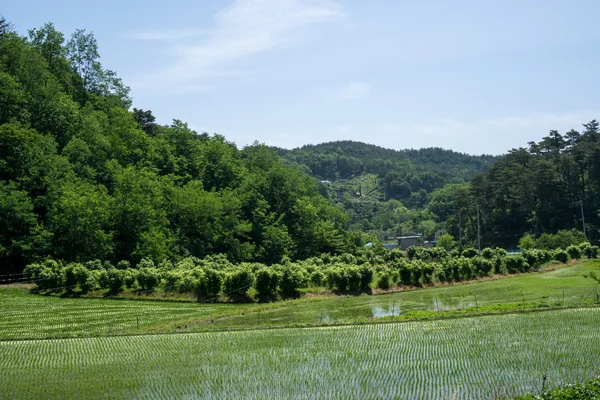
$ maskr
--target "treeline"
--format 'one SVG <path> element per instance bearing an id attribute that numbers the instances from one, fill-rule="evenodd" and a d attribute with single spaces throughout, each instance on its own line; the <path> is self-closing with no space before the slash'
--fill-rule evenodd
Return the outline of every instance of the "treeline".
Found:
<path id="1" fill-rule="evenodd" d="M 198 299 L 215 301 L 218 297 L 235 300 L 246 299 L 250 290 L 256 295 L 272 297 L 297 295 L 301 290 L 311 287 L 343 292 L 369 291 L 373 288 L 387 289 L 398 286 L 422 286 L 445 282 L 459 282 L 499 274 L 511 274 L 533 271 L 554 260 L 561 263 L 585 257 L 592 259 L 598 258 L 599 248 L 586 242 L 579 245 L 571 245 L 565 250 L 524 250 L 522 255 L 510 256 L 502 249 L 485 248 L 480 255 L 476 249 L 470 248 L 447 251 L 441 248 L 410 247 L 406 254 L 398 250 L 388 251 L 381 247 L 375 247 L 360 251 L 357 255 L 347 254 L 332 256 L 328 254 L 295 262 L 287 262 L 269 266 L 259 263 L 244 263 L 234 264 L 223 256 L 210 256 L 203 259 L 191 257 L 175 262 L 164 261 L 157 265 L 150 259 L 143 259 L 134 267 L 127 261 L 121 261 L 116 266 L 99 260 L 82 263 L 71 263 L 64 265 L 59 261 L 49 260 L 28 265 L 24 272 L 27 279 L 36 284 L 39 291 L 83 294 L 96 290 L 106 290 L 108 294 L 116 294 L 126 289 L 139 293 L 161 290 L 167 293 L 192 294 Z"/>
<path id="2" fill-rule="evenodd" d="M 600 136 L 598 120 L 584 124 L 581 131 L 571 130 L 563 134 L 553 130 L 539 142 L 530 142 L 528 148 L 514 149 L 494 163 L 489 170 L 474 177 L 469 185 L 449 185 L 433 193 L 427 208 L 436 215 L 445 230 L 457 237 L 461 236 L 466 243 L 474 243 L 477 239 L 477 219 L 478 213 L 482 244 L 514 248 L 524 233 L 528 232 L 536 236 L 568 229 L 577 229 L 583 232 L 584 219 L 587 239 L 597 243 L 598 211 L 600 207 Z"/>
<path id="3" fill-rule="evenodd" d="M 160 260 L 224 254 L 233 262 L 254 261 L 270 264 L 287 259 L 302 259 L 324 253 L 337 254 L 354 251 L 363 241 L 359 234 L 347 233 L 348 219 L 341 208 L 333 206 L 319 194 L 313 179 L 281 161 L 276 152 L 259 143 L 240 150 L 220 135 L 198 134 L 178 119 L 168 126 L 157 125 L 150 110 L 130 109 L 129 90 L 115 73 L 102 67 L 94 35 L 79 29 L 68 40 L 50 24 L 29 31 L 28 37 L 19 36 L 6 21 L 0 22 L 0 271 L 19 270 L 29 263 L 48 258 L 77 262 L 95 259 L 115 263 L 123 259 L 136 265 L 143 259 Z"/>

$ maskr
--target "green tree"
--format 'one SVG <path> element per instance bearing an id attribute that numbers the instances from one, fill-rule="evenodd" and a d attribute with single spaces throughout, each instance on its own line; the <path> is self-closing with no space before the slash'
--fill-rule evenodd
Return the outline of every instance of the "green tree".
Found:
<path id="1" fill-rule="evenodd" d="M 436 246 L 444 249 L 448 251 L 452 250 L 456 245 L 456 242 L 453 236 L 449 234 L 442 234 L 438 239 Z"/>

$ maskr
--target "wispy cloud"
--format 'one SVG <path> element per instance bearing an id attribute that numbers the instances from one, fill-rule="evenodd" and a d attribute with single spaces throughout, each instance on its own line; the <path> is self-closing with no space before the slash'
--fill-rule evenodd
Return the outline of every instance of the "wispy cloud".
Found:
<path id="1" fill-rule="evenodd" d="M 175 56 L 173 64 L 161 71 L 156 71 L 148 81 L 152 81 L 153 86 L 167 87 L 198 82 L 203 77 L 212 76 L 216 73 L 222 74 L 224 69 L 230 67 L 236 60 L 279 47 L 290 44 L 291 40 L 290 34 L 294 31 L 309 25 L 330 21 L 343 18 L 344 14 L 334 2 L 324 0 L 320 1 L 302 0 L 236 0 L 233 4 L 219 11 L 214 17 L 214 27 L 207 32 L 194 29 L 175 31 L 140 32 L 137 37 L 141 39 L 170 40 L 174 43 L 173 51 Z M 190 44 L 189 38 L 198 36 L 205 40 Z M 181 44 L 177 39 L 189 39 Z"/>
<path id="2" fill-rule="evenodd" d="M 366 96 L 371 92 L 372 86 L 369 82 L 362 82 L 354 81 L 348 83 L 341 88 L 338 98 L 340 100 L 354 100 Z"/>

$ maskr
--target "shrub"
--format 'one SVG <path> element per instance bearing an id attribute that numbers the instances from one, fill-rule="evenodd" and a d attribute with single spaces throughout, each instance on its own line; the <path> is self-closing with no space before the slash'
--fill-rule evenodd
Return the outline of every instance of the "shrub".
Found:
<path id="1" fill-rule="evenodd" d="M 486 259 L 489 260 L 491 260 L 496 254 L 496 252 L 492 249 L 488 247 L 482 250 L 481 256 Z"/>
<path id="2" fill-rule="evenodd" d="M 175 283 L 175 288 L 178 293 L 190 293 L 194 292 L 197 288 L 198 283 L 196 281 L 195 277 L 189 273 L 186 272 L 177 276 Z"/>
<path id="3" fill-rule="evenodd" d="M 417 252 L 417 246 L 409 246 L 406 250 L 407 257 L 411 260 L 414 259 Z"/>
<path id="4" fill-rule="evenodd" d="M 453 236 L 449 234 L 445 234 L 440 236 L 437 242 L 436 247 L 437 248 L 441 248 L 447 251 L 451 251 L 456 245 L 456 242 Z"/>
<path id="5" fill-rule="evenodd" d="M 275 294 L 277 291 L 279 277 L 277 273 L 271 269 L 266 267 L 263 267 L 255 272 L 254 281 L 254 287 L 260 296 L 261 295 L 266 296 Z"/>
<path id="6" fill-rule="evenodd" d="M 165 291 L 178 291 L 178 284 L 182 277 L 180 272 L 178 271 L 166 271 L 168 272 L 162 274 L 163 287 Z"/>
<path id="7" fill-rule="evenodd" d="M 314 286 L 318 287 L 322 286 L 325 281 L 326 277 L 324 273 L 322 271 L 316 270 L 310 274 L 310 281 Z"/>
<path id="8" fill-rule="evenodd" d="M 458 277 L 462 280 L 468 280 L 473 278 L 477 276 L 477 268 L 475 264 L 471 258 L 461 257 L 458 261 Z"/>
<path id="9" fill-rule="evenodd" d="M 84 264 L 84 266 L 87 270 L 91 271 L 96 270 L 100 270 L 104 269 L 103 262 L 97 259 L 95 260 L 89 261 Z"/>
<path id="10" fill-rule="evenodd" d="M 400 283 L 400 275 L 398 271 L 396 270 L 392 270 L 390 274 L 390 284 L 395 284 L 393 285 Z"/>
<path id="11" fill-rule="evenodd" d="M 424 262 L 417 260 L 412 263 L 411 262 L 412 272 L 412 282 L 411 284 L 415 286 L 421 286 L 423 283 L 422 279 Z"/>
<path id="12" fill-rule="evenodd" d="M 537 268 L 540 264 L 541 266 L 540 258 L 537 250 L 522 250 L 522 255 L 531 268 Z"/>
<path id="13" fill-rule="evenodd" d="M 592 259 L 598 258 L 598 256 L 600 248 L 598 246 L 592 245 L 588 245 L 590 246 L 586 246 L 583 250 L 583 253 L 587 258 Z"/>
<path id="14" fill-rule="evenodd" d="M 479 277 L 480 276 L 484 276 L 489 275 L 493 270 L 493 266 L 494 268 L 492 261 L 483 257 L 477 257 L 473 259 L 472 259 L 477 269 Z"/>
<path id="15" fill-rule="evenodd" d="M 582 257 L 582 253 L 580 247 L 575 245 L 569 245 L 571 246 L 567 247 L 566 251 L 569 256 L 569 258 L 574 259 L 579 259 Z"/>
<path id="16" fill-rule="evenodd" d="M 124 277 L 125 286 L 130 289 L 134 289 L 136 285 L 138 280 L 138 275 L 139 271 L 136 271 L 138 270 L 131 268 L 129 268 L 125 270 Z"/>
<path id="17" fill-rule="evenodd" d="M 28 265 L 27 265 L 23 271 L 25 278 L 35 280 L 40 279 L 40 275 L 41 273 L 46 267 L 41 264 L 37 263 L 33 263 Z"/>
<path id="18" fill-rule="evenodd" d="M 449 257 L 449 253 L 445 248 L 441 247 L 436 247 L 432 249 L 431 250 L 431 251 L 433 259 L 440 261 L 441 260 L 446 259 Z"/>
<path id="19" fill-rule="evenodd" d="M 67 291 L 73 291 L 77 285 L 76 267 L 80 265 L 84 268 L 81 264 L 71 263 L 61 269 L 61 284 L 66 287 Z"/>
<path id="20" fill-rule="evenodd" d="M 137 266 L 137 269 L 148 268 L 155 268 L 155 264 L 154 263 L 151 259 L 147 258 L 142 258 L 142 259 Z"/>
<path id="21" fill-rule="evenodd" d="M 404 285 L 412 285 L 414 284 L 412 263 L 405 262 L 401 263 L 398 267 L 398 271 L 400 276 L 400 282 Z"/>
<path id="22" fill-rule="evenodd" d="M 56 288 L 60 286 L 60 277 L 59 273 L 51 268 L 47 267 L 42 267 L 37 276 L 38 281 L 36 283 L 37 287 L 41 290 L 51 290 Z"/>
<path id="23" fill-rule="evenodd" d="M 524 250 L 533 249 L 536 247 L 536 243 L 534 238 L 532 237 L 530 233 L 526 233 L 519 241 L 518 248 L 523 251 Z"/>
<path id="24" fill-rule="evenodd" d="M 206 295 L 212 297 L 217 296 L 221 289 L 223 285 L 223 274 L 219 271 L 215 270 L 211 268 L 203 268 L 206 279 Z"/>
<path id="25" fill-rule="evenodd" d="M 363 265 L 359 267 L 360 276 L 360 288 L 361 290 L 365 290 L 369 289 L 371 284 L 373 280 L 373 275 L 374 277 L 373 269 L 369 266 L 370 265 L 364 264 Z"/>
<path id="26" fill-rule="evenodd" d="M 465 257 L 466 258 L 472 258 L 478 256 L 479 254 L 476 248 L 466 248 L 461 252 L 461 256 Z"/>
<path id="27" fill-rule="evenodd" d="M 106 280 L 104 282 L 100 281 L 100 286 L 104 288 L 108 288 L 112 292 L 116 292 L 120 291 L 125 284 L 125 271 L 117 269 L 113 267 L 101 272 L 102 280 Z"/>
<path id="28" fill-rule="evenodd" d="M 281 292 L 285 294 L 292 294 L 297 293 L 298 289 L 303 288 L 307 286 L 307 279 L 303 269 L 297 266 L 291 265 L 287 265 L 282 267 L 279 285 Z"/>
<path id="29" fill-rule="evenodd" d="M 336 267 L 329 269 L 327 278 L 328 282 L 328 286 L 332 289 L 335 289 L 339 291 L 346 291 L 348 287 L 348 277 L 347 272 L 345 267 L 337 266 Z"/>
<path id="30" fill-rule="evenodd" d="M 555 249 L 557 250 L 553 251 L 552 257 L 553 259 L 562 263 L 567 263 L 569 259 L 569 257 L 568 253 L 564 250 L 560 249 Z"/>
<path id="31" fill-rule="evenodd" d="M 434 263 L 430 262 L 428 263 L 424 263 L 422 266 L 422 280 L 423 284 L 430 284 L 433 282 L 434 276 Z"/>
<path id="32" fill-rule="evenodd" d="M 351 291 L 357 291 L 361 289 L 361 276 L 360 269 L 355 266 L 347 266 L 345 272 L 347 279 L 347 285 L 348 283 L 347 289 Z"/>
<path id="33" fill-rule="evenodd" d="M 404 254 L 400 248 L 395 248 L 384 255 L 384 260 L 389 263 L 389 262 L 393 262 L 404 259 Z"/>
<path id="34" fill-rule="evenodd" d="M 232 272 L 226 273 L 224 278 L 223 285 L 224 292 L 228 295 L 235 294 L 245 295 L 248 290 L 252 284 L 254 280 L 251 273 L 246 268 L 240 268 Z"/>
<path id="35" fill-rule="evenodd" d="M 493 251 L 495 251 L 497 257 L 502 257 L 502 258 L 507 256 L 507 253 L 505 249 L 501 248 L 497 248 Z"/>
<path id="36" fill-rule="evenodd" d="M 203 269 L 199 267 L 195 267 L 189 274 L 191 278 L 191 284 L 193 293 L 197 299 L 203 299 L 209 296 L 208 289 L 208 281 L 206 277 Z"/>
<path id="37" fill-rule="evenodd" d="M 528 265 L 524 257 L 519 255 L 520 256 L 510 256 L 506 257 L 506 261 L 505 259 L 507 269 L 509 273 L 514 273 L 523 272 L 527 270 L 529 266 Z"/>
<path id="38" fill-rule="evenodd" d="M 389 289 L 390 287 L 390 274 L 388 270 L 383 270 L 382 272 L 378 274 L 377 287 L 380 289 Z"/>
<path id="39" fill-rule="evenodd" d="M 159 280 L 159 273 L 157 269 L 153 267 L 141 267 L 137 276 L 137 281 L 139 285 L 142 290 L 154 290 L 158 286 Z"/>

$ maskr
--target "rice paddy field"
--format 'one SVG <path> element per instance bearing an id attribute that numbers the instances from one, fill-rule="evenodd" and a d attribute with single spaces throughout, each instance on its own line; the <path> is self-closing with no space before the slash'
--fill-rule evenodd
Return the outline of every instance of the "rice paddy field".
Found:
<path id="1" fill-rule="evenodd" d="M 588 308 L 449 320 L 368 325 L 182 334 L 79 338 L 47 340 L 0 341 L 0 398 L 78 398 L 95 399 L 114 398 L 159 399 L 225 398 L 388 399 L 476 399 L 509 398 L 515 395 L 540 391 L 543 375 L 547 376 L 546 388 L 593 377 L 600 372 L 600 309 Z"/>

